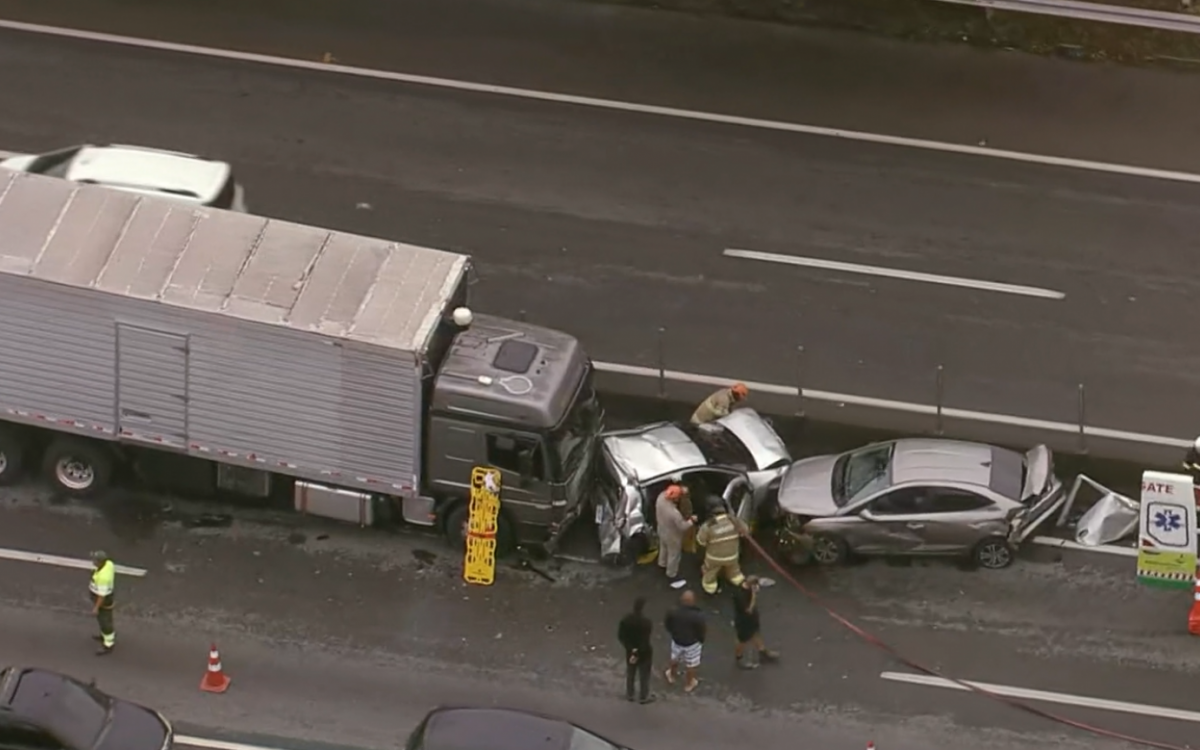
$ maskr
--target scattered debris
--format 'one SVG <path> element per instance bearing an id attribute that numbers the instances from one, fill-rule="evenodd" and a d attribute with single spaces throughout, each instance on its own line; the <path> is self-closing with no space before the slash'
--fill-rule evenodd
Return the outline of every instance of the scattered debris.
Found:
<path id="1" fill-rule="evenodd" d="M 182 521 L 183 526 L 187 528 L 228 528 L 232 526 L 233 520 L 233 516 L 229 514 L 206 513 L 186 518 Z"/>
<path id="2" fill-rule="evenodd" d="M 427 566 L 435 564 L 437 558 L 436 554 L 420 548 L 412 550 L 411 554 L 422 566 Z"/>

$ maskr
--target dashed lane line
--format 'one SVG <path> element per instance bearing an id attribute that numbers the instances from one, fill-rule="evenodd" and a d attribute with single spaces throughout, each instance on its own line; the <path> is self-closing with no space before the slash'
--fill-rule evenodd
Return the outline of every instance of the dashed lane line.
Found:
<path id="1" fill-rule="evenodd" d="M 0 559 L 78 569 L 90 571 L 94 565 L 88 560 L 0 547 Z M 145 577 L 149 571 L 144 569 L 120 565 L 114 565 L 118 574 L 134 577 Z"/>
<path id="2" fill-rule="evenodd" d="M 4 20 L 0 20 L 0 29 L 32 34 L 264 65 L 506 97 L 687 120 L 914 149 L 1151 179 L 1200 184 L 1200 174 L 1130 165 L 992 148 L 983 146 L 907 137 L 702 111 L 421 75 L 172 42 L 76 29 Z"/>
<path id="3" fill-rule="evenodd" d="M 1200 712 L 1159 706 L 1096 698 L 1065 693 L 1046 691 L 982 682 L 965 681 L 959 682 L 934 676 L 900 672 L 883 672 L 880 676 L 882 680 L 921 686 L 934 687 L 970 693 L 972 687 L 995 695 L 1023 700 L 1073 706 L 1099 710 L 1196 723 L 1200 723 Z"/>

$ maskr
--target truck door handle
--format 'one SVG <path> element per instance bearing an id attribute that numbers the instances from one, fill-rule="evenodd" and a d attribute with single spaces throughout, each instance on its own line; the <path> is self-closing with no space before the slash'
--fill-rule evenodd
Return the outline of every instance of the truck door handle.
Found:
<path id="1" fill-rule="evenodd" d="M 907 528 L 914 530 L 919 530 L 925 528 L 925 524 L 921 523 L 906 523 Z"/>

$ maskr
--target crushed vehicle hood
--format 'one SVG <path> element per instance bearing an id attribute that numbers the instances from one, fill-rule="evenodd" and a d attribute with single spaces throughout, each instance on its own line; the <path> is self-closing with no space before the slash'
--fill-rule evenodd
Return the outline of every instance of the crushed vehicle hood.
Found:
<path id="1" fill-rule="evenodd" d="M 635 429 L 609 433 L 602 438 L 603 444 L 610 457 L 631 477 L 639 482 L 650 481 L 659 477 L 693 468 L 707 465 L 707 460 L 693 440 L 676 425 L 669 423 L 660 423 Z"/>
<path id="2" fill-rule="evenodd" d="M 836 515 L 839 509 L 832 496 L 832 470 L 839 456 L 831 455 L 806 458 L 793 463 L 784 476 L 779 490 L 778 501 L 781 509 L 791 514 L 809 517 L 827 517 Z"/>

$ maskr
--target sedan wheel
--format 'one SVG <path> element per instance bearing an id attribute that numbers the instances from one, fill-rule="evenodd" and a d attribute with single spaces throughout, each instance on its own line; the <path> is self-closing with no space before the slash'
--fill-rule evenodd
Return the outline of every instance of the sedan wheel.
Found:
<path id="1" fill-rule="evenodd" d="M 839 565 L 845 562 L 848 556 L 848 547 L 845 541 L 838 537 L 825 534 L 818 534 L 813 537 L 811 553 L 814 560 L 819 564 L 825 566 Z"/>
<path id="2" fill-rule="evenodd" d="M 973 554 L 974 562 L 980 567 L 988 569 L 1002 569 L 1011 565 L 1014 560 L 1014 554 L 1013 549 L 1006 539 L 997 537 L 983 540 L 976 545 Z"/>

